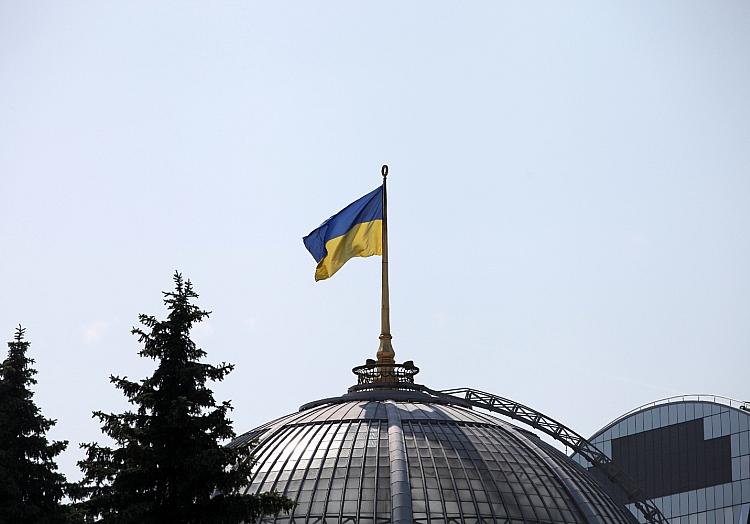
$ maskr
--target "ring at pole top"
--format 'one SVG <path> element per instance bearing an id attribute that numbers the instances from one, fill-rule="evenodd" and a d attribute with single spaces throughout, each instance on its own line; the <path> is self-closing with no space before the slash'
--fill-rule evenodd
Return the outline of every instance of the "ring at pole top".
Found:
<path id="1" fill-rule="evenodd" d="M 387 177 L 388 173 L 388 165 L 383 165 L 381 169 L 381 172 L 383 177 Z"/>

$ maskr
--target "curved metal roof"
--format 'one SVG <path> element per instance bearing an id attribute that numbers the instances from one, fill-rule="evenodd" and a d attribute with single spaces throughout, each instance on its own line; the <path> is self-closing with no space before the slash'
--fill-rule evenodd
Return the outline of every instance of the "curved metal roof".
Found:
<path id="1" fill-rule="evenodd" d="M 673 396 L 657 400 L 639 406 L 616 418 L 602 427 L 596 434 L 600 434 L 621 421 L 635 414 L 660 406 L 690 402 L 697 402 L 721 405 L 730 408 L 742 411 L 750 415 L 750 402 L 735 399 L 719 395 L 705 394 L 686 394 L 682 395 Z"/>
<path id="2" fill-rule="evenodd" d="M 295 500 L 298 504 L 292 514 L 279 516 L 275 522 L 419 522 L 600 523 L 632 523 L 636 521 L 624 507 L 614 502 L 598 483 L 580 466 L 533 434 L 497 418 L 457 405 L 436 402 L 434 398 L 420 392 L 391 390 L 351 393 L 342 397 L 311 403 L 307 409 L 285 416 L 238 437 L 231 445 L 238 446 L 259 439 L 252 456 L 256 461 L 247 494 L 275 490 Z"/>

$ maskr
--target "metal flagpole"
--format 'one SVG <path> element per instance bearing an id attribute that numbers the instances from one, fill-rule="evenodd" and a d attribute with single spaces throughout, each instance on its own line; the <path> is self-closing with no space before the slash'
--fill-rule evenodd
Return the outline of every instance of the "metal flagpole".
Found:
<path id="1" fill-rule="evenodd" d="M 395 363 L 395 354 L 391 342 L 392 337 L 390 332 L 389 301 L 388 262 L 387 208 L 387 190 L 386 186 L 388 171 L 388 165 L 382 165 L 381 172 L 383 179 L 383 210 L 382 233 L 382 286 L 381 309 L 381 333 L 379 337 L 380 342 L 377 354 L 377 362 L 383 364 L 391 364 Z"/>

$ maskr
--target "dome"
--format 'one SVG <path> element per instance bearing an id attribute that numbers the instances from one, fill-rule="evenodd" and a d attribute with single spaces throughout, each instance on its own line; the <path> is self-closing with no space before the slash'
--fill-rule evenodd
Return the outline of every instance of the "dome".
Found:
<path id="1" fill-rule="evenodd" d="M 254 471 L 245 492 L 249 494 L 277 490 L 298 503 L 291 514 L 267 518 L 261 522 L 329 523 L 334 522 L 383 523 L 391 522 L 454 523 L 502 522 L 507 523 L 632 523 L 637 521 L 624 506 L 617 504 L 585 469 L 532 433 L 495 417 L 485 414 L 410 382 L 417 369 L 407 362 L 407 375 L 399 377 L 400 387 L 377 378 L 383 368 L 371 362 L 360 368 L 360 383 L 343 396 L 309 403 L 295 412 L 248 432 L 231 442 L 233 447 L 258 442 L 252 452 Z"/>

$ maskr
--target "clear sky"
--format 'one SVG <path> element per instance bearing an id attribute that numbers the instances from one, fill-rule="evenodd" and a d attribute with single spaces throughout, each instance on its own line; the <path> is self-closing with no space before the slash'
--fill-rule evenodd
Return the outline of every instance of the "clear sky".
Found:
<path id="1" fill-rule="evenodd" d="M 341 394 L 355 381 L 350 368 L 375 355 L 379 330 L 379 259 L 353 259 L 329 281 L 314 283 L 314 262 L 300 239 L 323 220 L 380 183 L 380 164 L 390 164 L 389 191 L 393 342 L 399 360 L 413 359 L 422 369 L 422 382 L 435 388 L 471 386 L 525 402 L 587 435 L 636 405 L 674 394 L 705 392 L 747 399 L 750 339 L 750 3 L 745 1 L 577 2 L 34 2 L 3 0 L 0 11 L 0 335 L 10 341 L 15 324 L 24 323 L 39 373 L 36 400 L 46 415 L 59 420 L 51 436 L 72 441 L 59 463 L 69 477 L 77 478 L 78 442 L 103 441 L 91 410 L 121 411 L 128 405 L 107 380 L 110 373 L 142 379 L 154 364 L 137 356 L 138 342 L 130 333 L 139 313 L 165 314 L 160 298 L 176 268 L 193 281 L 212 317 L 194 333 L 212 362 L 235 362 L 237 370 L 215 389 L 219 399 L 232 399 L 237 433 L 289 412 L 309 400 Z"/>

